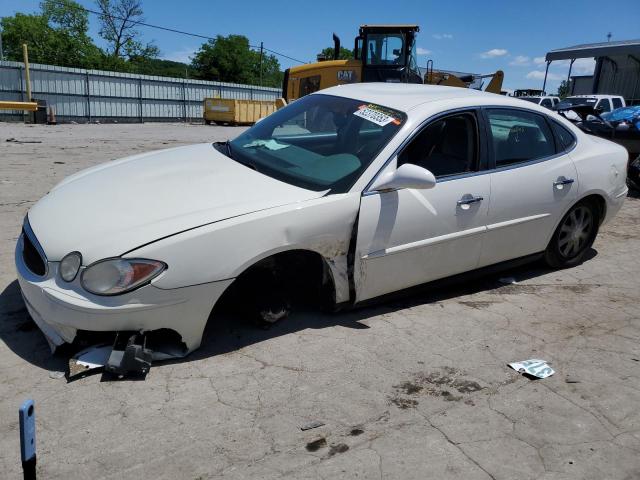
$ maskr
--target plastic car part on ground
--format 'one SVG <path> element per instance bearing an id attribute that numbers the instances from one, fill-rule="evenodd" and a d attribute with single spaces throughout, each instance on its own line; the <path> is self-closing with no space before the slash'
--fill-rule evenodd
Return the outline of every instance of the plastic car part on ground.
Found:
<path id="1" fill-rule="evenodd" d="M 520 373 L 529 375 L 538 378 L 543 379 L 552 375 L 556 372 L 548 365 L 546 361 L 537 359 L 531 359 L 507 364 L 512 368 Z"/>
<path id="2" fill-rule="evenodd" d="M 68 381 L 73 381 L 91 374 L 106 372 L 120 379 L 127 377 L 133 377 L 144 378 L 149 371 L 153 359 L 164 359 L 180 355 L 172 355 L 165 353 L 153 351 L 147 347 L 147 337 L 144 333 L 130 332 L 118 332 L 112 345 L 100 344 L 84 349 L 69 360 Z"/>

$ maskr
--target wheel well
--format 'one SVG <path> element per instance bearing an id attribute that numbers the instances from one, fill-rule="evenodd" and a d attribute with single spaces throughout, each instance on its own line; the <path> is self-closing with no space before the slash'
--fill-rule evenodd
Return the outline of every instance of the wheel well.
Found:
<path id="1" fill-rule="evenodd" d="M 602 224 L 606 215 L 606 202 L 603 196 L 596 194 L 591 194 L 581 199 L 581 201 L 591 201 L 596 205 L 598 209 L 599 219 L 599 223 Z"/>
<path id="2" fill-rule="evenodd" d="M 292 304 L 318 304 L 323 307 L 335 304 L 335 285 L 331 271 L 323 256 L 316 252 L 298 249 L 278 253 L 257 261 L 241 273 L 228 288 L 217 303 L 216 308 L 232 309 L 236 306 L 241 305 L 259 296 L 262 292 L 275 283 L 284 287 L 290 296 Z"/>

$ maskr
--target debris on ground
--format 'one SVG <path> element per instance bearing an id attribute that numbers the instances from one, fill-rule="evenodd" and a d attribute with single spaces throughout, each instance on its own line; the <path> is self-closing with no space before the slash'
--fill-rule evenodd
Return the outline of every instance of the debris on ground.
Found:
<path id="1" fill-rule="evenodd" d="M 151 365 L 153 353 L 150 349 L 146 348 L 146 335 L 136 333 L 129 335 L 125 332 L 120 332 L 117 335 L 105 366 L 105 371 L 114 375 L 121 379 L 127 376 L 133 376 L 144 377 L 148 372 Z"/>
<path id="2" fill-rule="evenodd" d="M 514 277 L 503 277 L 498 279 L 499 282 L 506 285 L 512 284 L 516 284 L 518 283 Z"/>
<path id="3" fill-rule="evenodd" d="M 49 378 L 53 379 L 57 379 L 64 378 L 65 376 L 65 372 L 63 371 L 52 371 L 50 372 L 49 373 Z"/>
<path id="4" fill-rule="evenodd" d="M 328 455 L 330 457 L 335 455 L 336 454 L 343 453 L 349 450 L 349 446 L 343 443 L 338 443 L 340 444 L 331 445 Z"/>
<path id="5" fill-rule="evenodd" d="M 515 370 L 524 375 L 542 379 L 546 378 L 554 374 L 555 372 L 547 363 L 546 361 L 538 359 L 529 359 L 524 361 L 509 363 L 508 365 Z"/>
<path id="6" fill-rule="evenodd" d="M 112 346 L 108 345 L 96 345 L 85 349 L 75 355 L 69 361 L 69 373 L 67 378 L 69 382 L 82 378 L 88 375 L 102 372 L 112 350 Z"/>
<path id="7" fill-rule="evenodd" d="M 300 427 L 301 430 L 304 431 L 320 427 L 325 425 L 325 423 L 320 421 L 313 421 L 311 422 L 306 424 Z"/>
<path id="8" fill-rule="evenodd" d="M 42 141 L 36 140 L 19 140 L 13 137 L 6 139 L 6 142 L 23 144 L 30 143 L 38 143 L 36 144 L 42 143 Z"/>
<path id="9" fill-rule="evenodd" d="M 310 452 L 314 452 L 320 450 L 318 449 L 323 448 L 327 446 L 327 442 L 325 438 L 320 438 L 306 444 L 306 450 Z"/>

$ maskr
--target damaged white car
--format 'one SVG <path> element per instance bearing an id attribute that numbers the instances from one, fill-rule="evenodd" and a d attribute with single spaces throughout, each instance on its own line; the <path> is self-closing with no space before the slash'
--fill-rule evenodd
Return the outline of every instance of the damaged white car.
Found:
<path id="1" fill-rule="evenodd" d="M 53 346 L 73 341 L 79 332 L 172 332 L 180 347 L 164 354 L 183 355 L 197 348 L 214 305 L 231 298 L 265 323 L 285 317 L 291 301 L 303 295 L 333 307 L 348 306 L 412 286 L 515 259 L 543 257 L 553 268 L 577 265 L 591 247 L 600 225 L 617 213 L 628 191 L 625 182 L 627 153 L 621 146 L 587 135 L 548 109 L 509 98 L 460 88 L 376 83 L 339 86 L 303 97 L 266 118 L 230 142 L 189 146 L 137 155 L 81 171 L 61 182 L 29 210 L 15 253 L 19 282 L 28 311 Z"/>

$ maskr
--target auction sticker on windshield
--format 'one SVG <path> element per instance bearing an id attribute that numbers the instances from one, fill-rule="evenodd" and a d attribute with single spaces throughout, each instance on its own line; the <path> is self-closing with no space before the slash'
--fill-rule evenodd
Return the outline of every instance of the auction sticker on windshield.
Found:
<path id="1" fill-rule="evenodd" d="M 358 106 L 358 109 L 353 114 L 381 126 L 384 126 L 390 123 L 397 125 L 401 125 L 401 120 L 396 112 L 381 106 L 372 104 Z"/>

